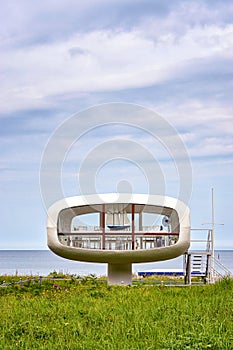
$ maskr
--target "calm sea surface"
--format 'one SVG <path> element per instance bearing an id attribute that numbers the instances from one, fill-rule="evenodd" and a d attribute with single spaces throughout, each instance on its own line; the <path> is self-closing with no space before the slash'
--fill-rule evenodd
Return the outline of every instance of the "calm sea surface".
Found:
<path id="1" fill-rule="evenodd" d="M 83 275 L 94 274 L 98 276 L 107 275 L 107 264 L 87 263 L 71 261 L 57 256 L 48 250 L 0 250 L 0 275 L 36 275 L 47 276 L 49 273 L 54 271 L 72 274 Z M 181 257 L 167 261 L 161 262 L 142 264 L 133 264 L 133 272 L 156 268 L 160 269 L 167 268 L 179 269 L 183 267 L 182 262 L 182 255 Z M 215 251 L 215 257 L 233 273 L 233 250 L 223 250 L 221 251 Z"/>

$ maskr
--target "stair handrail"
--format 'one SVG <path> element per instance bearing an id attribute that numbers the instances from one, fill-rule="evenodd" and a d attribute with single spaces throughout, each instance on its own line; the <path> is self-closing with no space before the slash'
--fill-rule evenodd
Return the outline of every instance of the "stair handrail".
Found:
<path id="1" fill-rule="evenodd" d="M 220 273 L 220 272 L 213 268 L 214 275 L 214 279 L 216 283 L 216 278 L 220 279 L 219 280 L 224 278 L 224 275 Z"/>
<path id="2" fill-rule="evenodd" d="M 214 258 L 213 259 L 216 265 L 222 269 L 228 276 L 233 277 L 232 274 L 232 272 L 224 265 L 218 260 L 218 259 Z M 216 270 L 215 268 L 214 270 Z"/>

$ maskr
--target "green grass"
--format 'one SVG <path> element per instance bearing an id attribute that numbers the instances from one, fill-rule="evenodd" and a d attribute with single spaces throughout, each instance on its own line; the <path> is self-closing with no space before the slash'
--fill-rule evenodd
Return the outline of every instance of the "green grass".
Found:
<path id="1" fill-rule="evenodd" d="M 66 280 L 43 281 L 41 285 L 38 279 L 22 283 L 0 288 L 1 315 L 0 320 L 0 349 L 27 349 L 98 350 L 117 349 L 121 350 L 152 349 L 214 349 L 218 350 L 227 349 L 233 349 L 233 280 L 226 279 L 214 285 L 183 287 L 149 286 L 141 285 L 129 287 L 114 286 L 110 287 L 92 277 L 81 280 L 74 278 Z M 7 283 L 14 278 L 7 277 L 3 278 Z"/>

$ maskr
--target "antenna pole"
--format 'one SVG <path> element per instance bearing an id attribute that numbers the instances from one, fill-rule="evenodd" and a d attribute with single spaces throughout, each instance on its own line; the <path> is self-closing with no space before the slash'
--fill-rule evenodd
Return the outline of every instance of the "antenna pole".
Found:
<path id="1" fill-rule="evenodd" d="M 214 190 L 212 187 L 211 191 L 212 203 L 212 211 L 211 234 L 211 238 L 207 241 L 211 243 L 211 247 L 210 272 L 210 281 L 211 283 L 215 283 L 215 270 L 214 272 L 215 258 L 214 246 L 215 240 L 215 225 L 224 225 L 224 223 L 215 223 L 214 212 Z M 209 222 L 208 224 L 210 224 Z"/>
<path id="2" fill-rule="evenodd" d="M 212 256 L 214 259 L 214 230 L 215 226 L 214 217 L 214 190 L 212 187 Z"/>
<path id="3" fill-rule="evenodd" d="M 212 281 L 210 282 L 214 283 L 214 237 L 215 239 L 214 234 L 215 225 L 214 218 L 214 190 L 212 187 L 211 191 L 212 205 L 212 226 L 211 249 L 211 279 Z"/>

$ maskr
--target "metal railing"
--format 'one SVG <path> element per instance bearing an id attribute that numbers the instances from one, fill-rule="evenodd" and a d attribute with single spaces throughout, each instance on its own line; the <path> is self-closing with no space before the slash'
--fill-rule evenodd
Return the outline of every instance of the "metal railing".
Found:
<path id="1" fill-rule="evenodd" d="M 96 249 L 119 250 L 129 250 L 146 249 L 150 249 L 169 246 L 174 245 L 178 239 L 178 233 L 158 232 L 135 232 L 133 238 L 131 232 L 123 231 L 109 231 L 104 234 L 104 249 L 103 246 L 103 235 L 98 232 L 94 231 L 94 232 L 87 231 L 83 232 L 77 231 L 76 232 L 66 233 L 62 233 L 58 234 L 59 240 L 64 245 L 72 247 L 88 249 Z"/>

